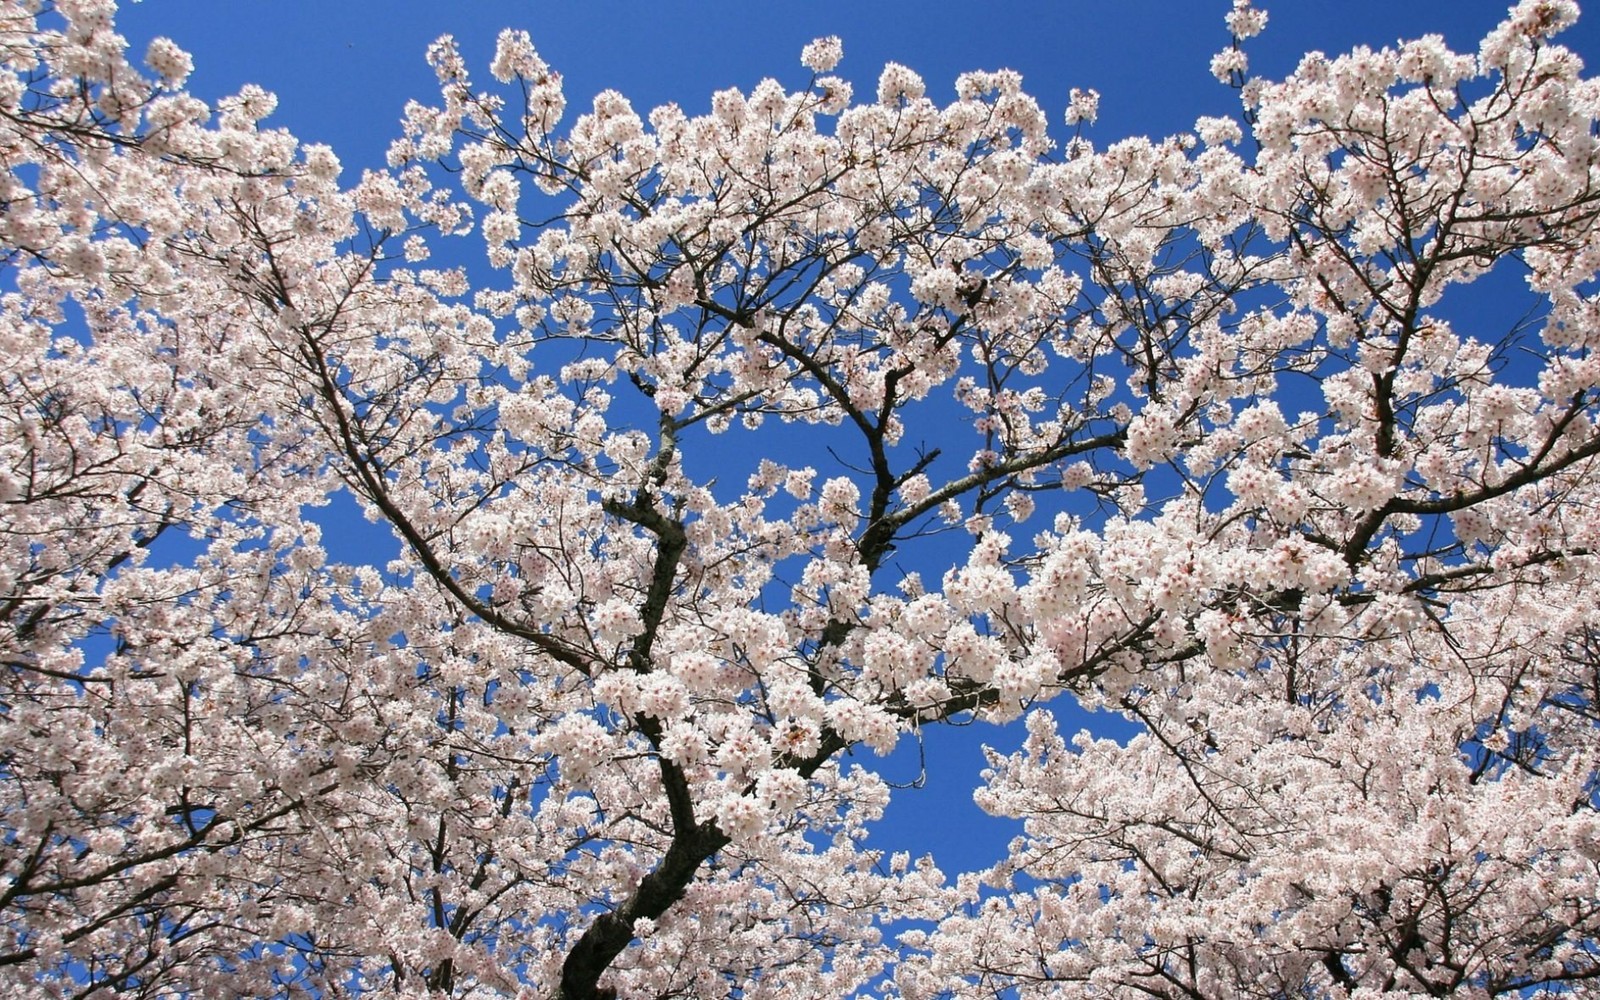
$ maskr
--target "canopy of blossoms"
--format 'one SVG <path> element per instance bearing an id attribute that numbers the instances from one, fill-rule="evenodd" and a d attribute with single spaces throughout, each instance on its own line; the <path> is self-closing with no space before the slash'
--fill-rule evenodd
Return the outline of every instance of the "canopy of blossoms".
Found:
<path id="1" fill-rule="evenodd" d="M 1578 13 L 1568 0 L 1521 0 L 1473 53 L 1453 53 L 1436 37 L 1305 61 L 1281 82 L 1250 76 L 1246 53 L 1266 14 L 1235 0 L 1215 74 L 1241 91 L 1242 111 L 1167 139 L 1052 143 L 1043 109 L 1008 71 L 965 74 L 945 105 L 899 64 L 856 93 L 833 37 L 806 46 L 799 83 L 717 93 L 704 117 L 603 93 L 576 116 L 526 33 L 505 31 L 483 82 L 446 37 L 429 51 L 439 93 L 410 106 L 386 168 L 350 177 L 334 152 L 266 124 L 276 99 L 254 86 L 212 106 L 185 92 L 190 56 L 164 38 L 130 57 L 108 0 L 0 0 L 0 980 L 8 996 L 497 997 L 1303 997 L 1591 995 L 1600 979 L 1600 587 L 1600 432 L 1600 87 L 1557 39 Z M 977 801 L 1025 828 L 993 868 L 959 874 L 863 843 L 890 794 L 873 761 L 926 727 L 975 720 L 1026 725 L 1021 751 L 992 755 Z M 369 564 L 333 560 L 323 542 L 334 504 L 354 505 L 396 546 Z M 1114 712 L 1138 726 L 1125 741 L 1058 730 L 1050 703 Z M 1487 295 L 1526 303 L 1511 324 L 1472 304 Z M 1096 96 L 1074 93 L 1067 124 L 1094 119 Z"/>

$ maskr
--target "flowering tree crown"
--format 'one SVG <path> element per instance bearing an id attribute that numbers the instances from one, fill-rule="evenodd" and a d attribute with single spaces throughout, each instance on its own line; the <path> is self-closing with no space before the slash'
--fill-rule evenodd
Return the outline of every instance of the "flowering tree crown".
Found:
<path id="1" fill-rule="evenodd" d="M 1600 976 L 1600 610 L 1597 606 L 1600 87 L 1555 39 L 1578 12 L 1565 0 L 1522 0 L 1471 55 L 1433 38 L 1305 61 L 1279 83 L 1249 76 L 1245 47 L 1266 14 L 1236 0 L 1213 72 L 1241 89 L 1243 111 L 1164 140 L 1088 141 L 1099 95 L 1073 91 L 1064 146 L 1014 72 L 967 73 L 941 105 L 912 70 L 892 63 L 858 101 L 832 37 L 805 46 L 805 84 L 717 92 L 703 117 L 603 93 L 569 124 L 562 80 L 520 31 L 501 34 L 484 90 L 448 37 L 431 48 L 438 98 L 410 104 L 386 168 L 347 178 L 334 152 L 264 125 L 276 98 L 252 86 L 212 107 L 183 91 L 191 58 L 162 38 L 133 66 L 106 0 L 0 1 L 0 331 L 8 364 L 0 379 L 0 973 L 11 995 L 742 997 L 1152 995 L 1191 998 L 1586 992 Z M 889 794 L 869 760 L 929 725 L 1025 718 L 1026 744 L 991 758 L 977 801 L 1026 831 L 990 869 L 958 875 L 862 843 Z M 328 504 L 353 504 L 397 543 L 379 564 L 340 562 L 324 546 Z M 1049 701 L 1120 713 L 1139 728 L 1126 742 L 1058 731 Z M 1464 307 L 1485 286 L 1528 303 L 1520 322 Z M 488 269 L 437 262 L 463 234 L 482 239 Z"/>

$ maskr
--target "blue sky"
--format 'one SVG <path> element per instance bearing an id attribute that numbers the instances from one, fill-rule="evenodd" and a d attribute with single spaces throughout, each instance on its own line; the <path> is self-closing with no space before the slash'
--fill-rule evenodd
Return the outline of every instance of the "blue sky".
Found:
<path id="1" fill-rule="evenodd" d="M 197 70 L 190 84 L 201 96 L 220 96 L 252 81 L 280 94 L 278 121 L 306 139 L 334 144 L 350 167 L 382 155 L 407 98 L 430 98 L 434 80 L 421 55 L 429 42 L 447 31 L 484 68 L 500 27 L 526 28 L 545 59 L 564 74 L 574 112 L 601 88 L 621 90 L 642 111 L 671 99 L 692 112 L 707 106 L 712 91 L 734 85 L 746 90 L 767 75 L 796 84 L 805 78 L 797 59 L 801 45 L 820 35 L 839 34 L 846 44 L 841 73 L 867 85 L 887 60 L 902 62 L 925 76 L 932 97 L 948 96 L 957 73 L 975 69 L 1015 68 L 1045 107 L 1060 114 L 1070 87 L 1094 87 L 1103 94 L 1098 140 L 1183 130 L 1199 115 L 1232 112 L 1237 102 L 1208 73 L 1208 57 L 1228 41 L 1222 22 L 1228 0 L 990 0 L 957 4 L 944 0 L 825 0 L 800 4 L 734 0 L 587 0 L 581 4 L 535 0 L 470 0 L 454 3 L 400 0 L 144 0 L 121 11 L 120 27 L 140 51 L 149 36 L 167 34 L 196 55 Z M 1505 13 L 1506 0 L 1268 0 L 1270 28 L 1253 46 L 1254 70 L 1280 76 L 1309 48 L 1332 52 L 1438 32 L 1459 49 L 1469 49 Z M 1599 18 L 1568 33 L 1566 44 L 1592 53 L 1600 50 Z"/>
<path id="2" fill-rule="evenodd" d="M 1065 136 L 1061 115 L 1073 86 L 1101 91 L 1100 121 L 1087 133 L 1100 145 L 1131 135 L 1185 131 L 1199 115 L 1236 113 L 1237 97 L 1212 79 L 1207 62 L 1229 40 L 1222 22 L 1229 0 L 993 0 L 958 4 L 941 0 L 822 0 L 801 4 L 745 0 L 548 2 L 544 0 L 145 0 L 124 6 L 118 24 L 138 53 L 153 35 L 167 35 L 194 54 L 197 68 L 189 84 L 198 95 L 213 100 L 254 82 L 280 95 L 272 123 L 337 149 L 351 180 L 365 167 L 380 165 L 408 98 L 433 103 L 436 88 L 423 51 L 439 34 L 453 33 L 483 80 L 495 36 L 503 26 L 527 29 L 543 57 L 565 76 L 571 118 L 602 88 L 623 91 L 640 111 L 673 100 L 692 113 L 707 109 L 712 91 L 732 86 L 747 90 L 768 75 L 796 87 L 809 75 L 797 62 L 802 44 L 823 34 L 843 37 L 846 57 L 838 70 L 867 94 L 886 60 L 900 61 L 923 75 L 934 98 L 950 98 L 956 74 L 975 69 L 1015 68 Z M 1268 32 L 1251 43 L 1252 72 L 1281 77 L 1311 48 L 1336 54 L 1358 44 L 1378 46 L 1428 33 L 1441 33 L 1457 51 L 1469 51 L 1506 10 L 1506 0 L 1268 0 Z M 998 856 L 1015 825 L 984 818 L 970 802 L 984 741 L 1013 746 L 1021 735 L 977 726 L 937 734 L 927 744 L 928 788 L 898 795 L 874 842 L 891 849 L 934 850 L 947 871 L 986 864 Z M 1599 14 L 1561 39 L 1593 60 L 1600 59 Z M 920 769 L 914 746 L 890 762 L 891 779 L 910 780 Z"/>

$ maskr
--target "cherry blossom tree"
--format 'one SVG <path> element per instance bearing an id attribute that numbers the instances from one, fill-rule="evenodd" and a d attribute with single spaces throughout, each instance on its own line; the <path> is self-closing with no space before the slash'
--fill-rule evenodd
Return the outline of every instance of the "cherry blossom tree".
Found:
<path id="1" fill-rule="evenodd" d="M 702 118 L 604 93 L 568 125 L 561 79 L 520 31 L 503 32 L 484 88 L 448 37 L 429 51 L 440 93 L 410 106 L 387 169 L 347 178 L 334 152 L 264 125 L 276 99 L 254 86 L 212 106 L 184 92 L 190 57 L 162 38 L 134 65 L 107 0 L 0 1 L 0 338 L 0 976 L 13 996 L 794 997 L 1589 995 L 1600 981 L 1600 594 L 1600 432 L 1600 86 L 1556 39 L 1578 14 L 1568 0 L 1522 0 L 1470 55 L 1433 38 L 1305 61 L 1279 83 L 1250 76 L 1247 54 L 1266 14 L 1235 0 L 1214 72 L 1241 92 L 1242 111 L 1170 138 L 1091 143 L 1095 94 L 1073 93 L 1064 145 L 1012 72 L 968 73 L 946 105 L 897 64 L 858 100 L 832 37 L 804 49 L 807 80 L 718 93 Z M 871 762 L 929 726 L 972 721 L 1026 725 L 1022 750 L 992 756 L 977 801 L 1026 828 L 988 870 L 956 874 L 864 843 L 890 792 Z M 328 504 L 354 505 L 396 544 L 369 565 L 334 561 L 323 544 Z M 1139 728 L 1124 742 L 1058 730 L 1050 701 L 1121 715 Z"/>

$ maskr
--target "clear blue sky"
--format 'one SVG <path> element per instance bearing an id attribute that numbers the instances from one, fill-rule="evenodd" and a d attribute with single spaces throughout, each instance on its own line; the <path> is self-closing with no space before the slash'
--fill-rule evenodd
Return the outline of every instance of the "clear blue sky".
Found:
<path id="1" fill-rule="evenodd" d="M 350 167 L 381 155 L 407 98 L 430 98 L 434 81 L 422 58 L 426 45 L 442 33 L 454 33 L 482 73 L 500 27 L 526 28 L 545 59 L 565 75 L 572 111 L 581 111 L 595 92 L 609 87 L 627 94 L 641 111 L 671 99 L 692 112 L 705 107 L 713 90 L 733 86 L 747 89 L 767 75 L 796 84 L 805 77 L 797 58 L 802 44 L 820 35 L 837 34 L 846 42 L 842 74 L 869 85 L 886 60 L 902 62 L 923 75 L 934 98 L 948 97 L 956 74 L 973 69 L 1015 68 L 1045 107 L 1059 113 L 1072 86 L 1094 87 L 1104 94 L 1097 139 L 1185 130 L 1199 114 L 1232 112 L 1237 102 L 1208 75 L 1208 57 L 1227 42 L 1222 20 L 1229 0 L 968 0 L 818 0 L 802 4 L 752 0 L 586 0 L 580 3 L 537 0 L 146 0 L 124 6 L 119 23 L 138 51 L 151 35 L 166 34 L 196 54 L 197 70 L 190 84 L 202 96 L 220 96 L 249 81 L 280 95 L 279 122 L 309 140 L 334 144 Z M 1266 0 L 1272 23 L 1254 48 L 1255 70 L 1281 76 L 1309 48 L 1334 53 L 1362 43 L 1379 46 L 1433 31 L 1458 48 L 1470 50 L 1507 7 L 1505 0 Z M 1581 51 L 1600 52 L 1599 14 L 1564 39 Z"/>
<path id="2" fill-rule="evenodd" d="M 153 35 L 168 35 L 196 56 L 191 89 L 211 100 L 255 82 L 280 95 L 274 123 L 337 150 L 352 180 L 363 167 L 380 165 L 407 98 L 433 103 L 437 91 L 422 52 L 441 33 L 455 34 L 481 80 L 499 28 L 528 29 L 542 56 L 565 76 L 571 121 L 602 88 L 620 89 L 640 111 L 673 100 L 692 113 L 706 109 L 712 92 L 732 85 L 746 90 L 768 75 L 795 87 L 807 78 L 797 59 L 802 44 L 823 34 L 843 37 L 846 56 L 838 71 L 868 95 L 885 60 L 898 61 L 922 74 L 934 99 L 949 99 L 956 74 L 975 69 L 1015 68 L 1058 125 L 1071 87 L 1094 87 L 1102 93 L 1100 120 L 1088 134 L 1100 145 L 1131 135 L 1185 131 L 1201 114 L 1234 114 L 1238 99 L 1209 76 L 1208 59 L 1229 40 L 1222 22 L 1229 0 L 966 0 L 824 0 L 791 4 L 772 0 L 592 0 L 558 3 L 541 0 L 147 0 L 123 6 L 118 25 L 138 53 Z M 1508 0 L 1263 0 L 1271 18 L 1266 34 L 1251 43 L 1252 71 L 1280 77 L 1310 48 L 1336 54 L 1358 44 L 1379 46 L 1429 33 L 1441 33 L 1457 51 L 1474 51 L 1479 37 L 1503 16 Z M 946 872 L 987 864 L 1002 852 L 1013 825 L 985 819 L 970 802 L 984 741 L 1010 747 L 1020 736 L 976 726 L 942 733 L 927 746 L 930 782 L 924 791 L 900 793 L 873 842 L 892 849 L 934 850 Z M 1599 11 L 1561 39 L 1592 60 L 1600 59 Z M 910 779 L 918 770 L 915 747 L 890 761 L 891 778 Z"/>

